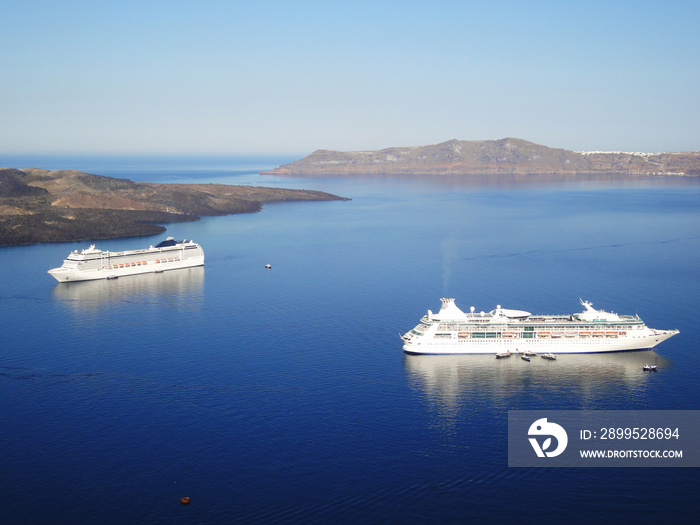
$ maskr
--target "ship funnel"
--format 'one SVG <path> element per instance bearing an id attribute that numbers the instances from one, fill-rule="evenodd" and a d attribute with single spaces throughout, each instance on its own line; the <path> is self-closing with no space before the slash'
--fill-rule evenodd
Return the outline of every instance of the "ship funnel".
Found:
<path id="1" fill-rule="evenodd" d="M 440 311 L 436 314 L 435 318 L 439 320 L 456 319 L 466 319 L 466 314 L 457 307 L 454 301 L 454 298 L 441 298 L 442 304 Z"/>

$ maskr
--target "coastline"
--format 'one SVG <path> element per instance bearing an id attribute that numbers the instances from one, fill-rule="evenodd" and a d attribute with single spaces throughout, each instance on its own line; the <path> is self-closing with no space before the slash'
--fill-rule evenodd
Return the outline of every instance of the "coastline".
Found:
<path id="1" fill-rule="evenodd" d="M 86 173 L 75 170 L 56 170 L 0 168 L 0 246 L 28 245 L 43 242 L 52 243 L 151 235 L 167 231 L 162 224 L 196 221 L 202 217 L 259 212 L 266 202 L 349 200 L 343 197 L 319 191 L 220 184 L 149 183 Z"/>

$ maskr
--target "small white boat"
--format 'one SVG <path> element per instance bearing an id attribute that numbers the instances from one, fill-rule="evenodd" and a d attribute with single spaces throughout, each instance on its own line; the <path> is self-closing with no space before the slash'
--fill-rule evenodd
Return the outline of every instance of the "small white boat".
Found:
<path id="1" fill-rule="evenodd" d="M 528 355 L 522 354 L 521 357 L 522 360 L 529 362 L 531 360 L 529 356 Z"/>
<path id="2" fill-rule="evenodd" d="M 648 365 L 646 364 L 642 367 L 644 371 L 657 371 L 657 366 L 655 365 Z"/>
<path id="3" fill-rule="evenodd" d="M 503 358 L 507 358 L 511 356 L 510 350 L 506 352 L 496 353 L 496 358 L 498 359 Z"/>
<path id="4" fill-rule="evenodd" d="M 266 264 L 265 267 L 267 269 L 271 269 L 271 264 Z"/>
<path id="5" fill-rule="evenodd" d="M 544 353 L 541 357 L 548 360 L 556 360 L 556 356 L 555 355 L 550 353 L 546 353 L 545 355 Z"/>
<path id="6" fill-rule="evenodd" d="M 537 354 L 536 352 L 530 349 L 523 351 L 523 354 L 527 356 L 536 356 Z"/>

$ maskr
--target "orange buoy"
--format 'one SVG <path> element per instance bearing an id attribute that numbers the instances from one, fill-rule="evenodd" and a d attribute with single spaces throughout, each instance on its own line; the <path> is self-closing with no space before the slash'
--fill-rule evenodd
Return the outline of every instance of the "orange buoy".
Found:
<path id="1" fill-rule="evenodd" d="M 184 505 L 189 504 L 190 502 L 190 497 L 185 496 L 180 498 L 180 503 Z"/>

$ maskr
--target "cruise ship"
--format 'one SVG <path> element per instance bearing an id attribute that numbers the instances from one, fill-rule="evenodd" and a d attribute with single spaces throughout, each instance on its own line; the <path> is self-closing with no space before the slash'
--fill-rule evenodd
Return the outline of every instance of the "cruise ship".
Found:
<path id="1" fill-rule="evenodd" d="M 204 265 L 204 254 L 200 245 L 191 240 L 176 241 L 171 236 L 164 241 L 145 249 L 113 252 L 96 249 L 94 245 L 80 251 L 75 250 L 68 255 L 61 267 L 49 270 L 48 273 L 61 283 L 102 279 L 112 279 L 124 276 L 148 273 L 159 273 L 165 271 L 200 266 Z"/>
<path id="2" fill-rule="evenodd" d="M 525 311 L 504 309 L 499 305 L 490 312 L 476 312 L 474 307 L 470 307 L 470 313 L 463 312 L 452 298 L 441 298 L 442 306 L 437 314 L 429 310 L 417 326 L 402 336 L 405 352 L 411 354 L 480 354 L 493 353 L 504 355 L 511 353 L 586 353 L 609 352 L 650 349 L 680 332 L 676 330 L 658 330 L 647 327 L 637 315 L 622 315 L 594 309 L 591 302 L 580 300 L 584 312 L 568 315 L 534 315 Z"/>

